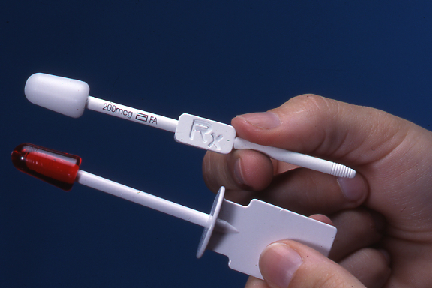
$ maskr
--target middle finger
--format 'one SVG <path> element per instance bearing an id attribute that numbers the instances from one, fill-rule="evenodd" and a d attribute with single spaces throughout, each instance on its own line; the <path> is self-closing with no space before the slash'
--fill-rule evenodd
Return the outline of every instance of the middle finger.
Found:
<path id="1" fill-rule="evenodd" d="M 276 176 L 268 187 L 254 196 L 262 200 L 304 215 L 319 214 L 331 215 L 342 210 L 351 209 L 360 206 L 364 201 L 368 193 L 368 188 L 366 182 L 362 176 L 358 173 L 354 179 L 339 178 L 326 174 L 304 168 L 297 168 Z"/>

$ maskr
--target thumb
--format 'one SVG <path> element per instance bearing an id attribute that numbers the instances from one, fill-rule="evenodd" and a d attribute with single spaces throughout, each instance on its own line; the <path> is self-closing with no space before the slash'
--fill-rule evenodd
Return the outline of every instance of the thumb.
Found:
<path id="1" fill-rule="evenodd" d="M 315 95 L 301 95 L 291 99 L 279 107 L 264 113 L 252 113 L 238 116 L 231 121 L 240 137 L 255 143 L 266 146 L 271 146 L 330 159 L 337 159 L 342 163 L 358 165 L 376 161 L 385 156 L 397 146 L 406 136 L 408 129 L 413 128 L 413 124 L 377 109 L 353 105 Z"/>
<path id="2" fill-rule="evenodd" d="M 360 281 L 342 267 L 313 249 L 293 241 L 285 240 L 284 241 L 276 242 L 268 246 L 261 255 L 260 260 L 260 270 L 266 283 L 272 288 L 295 288 L 299 287 L 318 288 L 340 288 L 344 287 L 361 288 L 366 288 Z"/>

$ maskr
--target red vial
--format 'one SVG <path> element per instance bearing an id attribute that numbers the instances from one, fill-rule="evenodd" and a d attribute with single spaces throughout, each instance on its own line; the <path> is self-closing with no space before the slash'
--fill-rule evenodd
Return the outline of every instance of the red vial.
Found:
<path id="1" fill-rule="evenodd" d="M 78 156 L 65 153 L 27 143 L 25 143 L 17 146 L 12 153 L 11 157 L 14 165 L 17 169 L 23 172 L 49 183 L 66 191 L 71 190 L 76 178 L 79 167 L 81 164 L 81 158 Z"/>

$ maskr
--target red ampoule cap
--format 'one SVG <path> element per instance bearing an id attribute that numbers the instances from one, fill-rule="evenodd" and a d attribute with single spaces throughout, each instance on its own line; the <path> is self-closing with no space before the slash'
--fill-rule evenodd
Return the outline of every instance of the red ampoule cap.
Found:
<path id="1" fill-rule="evenodd" d="M 66 191 L 71 190 L 77 176 L 77 173 L 81 164 L 81 158 L 78 156 L 34 145 L 34 144 L 25 143 L 17 146 L 11 154 L 12 161 L 15 167 L 19 170 L 30 175 L 49 183 Z"/>

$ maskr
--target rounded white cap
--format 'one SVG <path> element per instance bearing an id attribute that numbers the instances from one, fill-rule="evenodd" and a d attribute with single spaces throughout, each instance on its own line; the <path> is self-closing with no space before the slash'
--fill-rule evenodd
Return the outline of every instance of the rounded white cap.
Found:
<path id="1" fill-rule="evenodd" d="M 29 101 L 40 106 L 74 118 L 80 117 L 84 112 L 89 94 L 89 85 L 83 81 L 70 79 L 49 74 L 37 73 L 30 76 L 26 83 L 25 90 L 25 95 Z"/>

